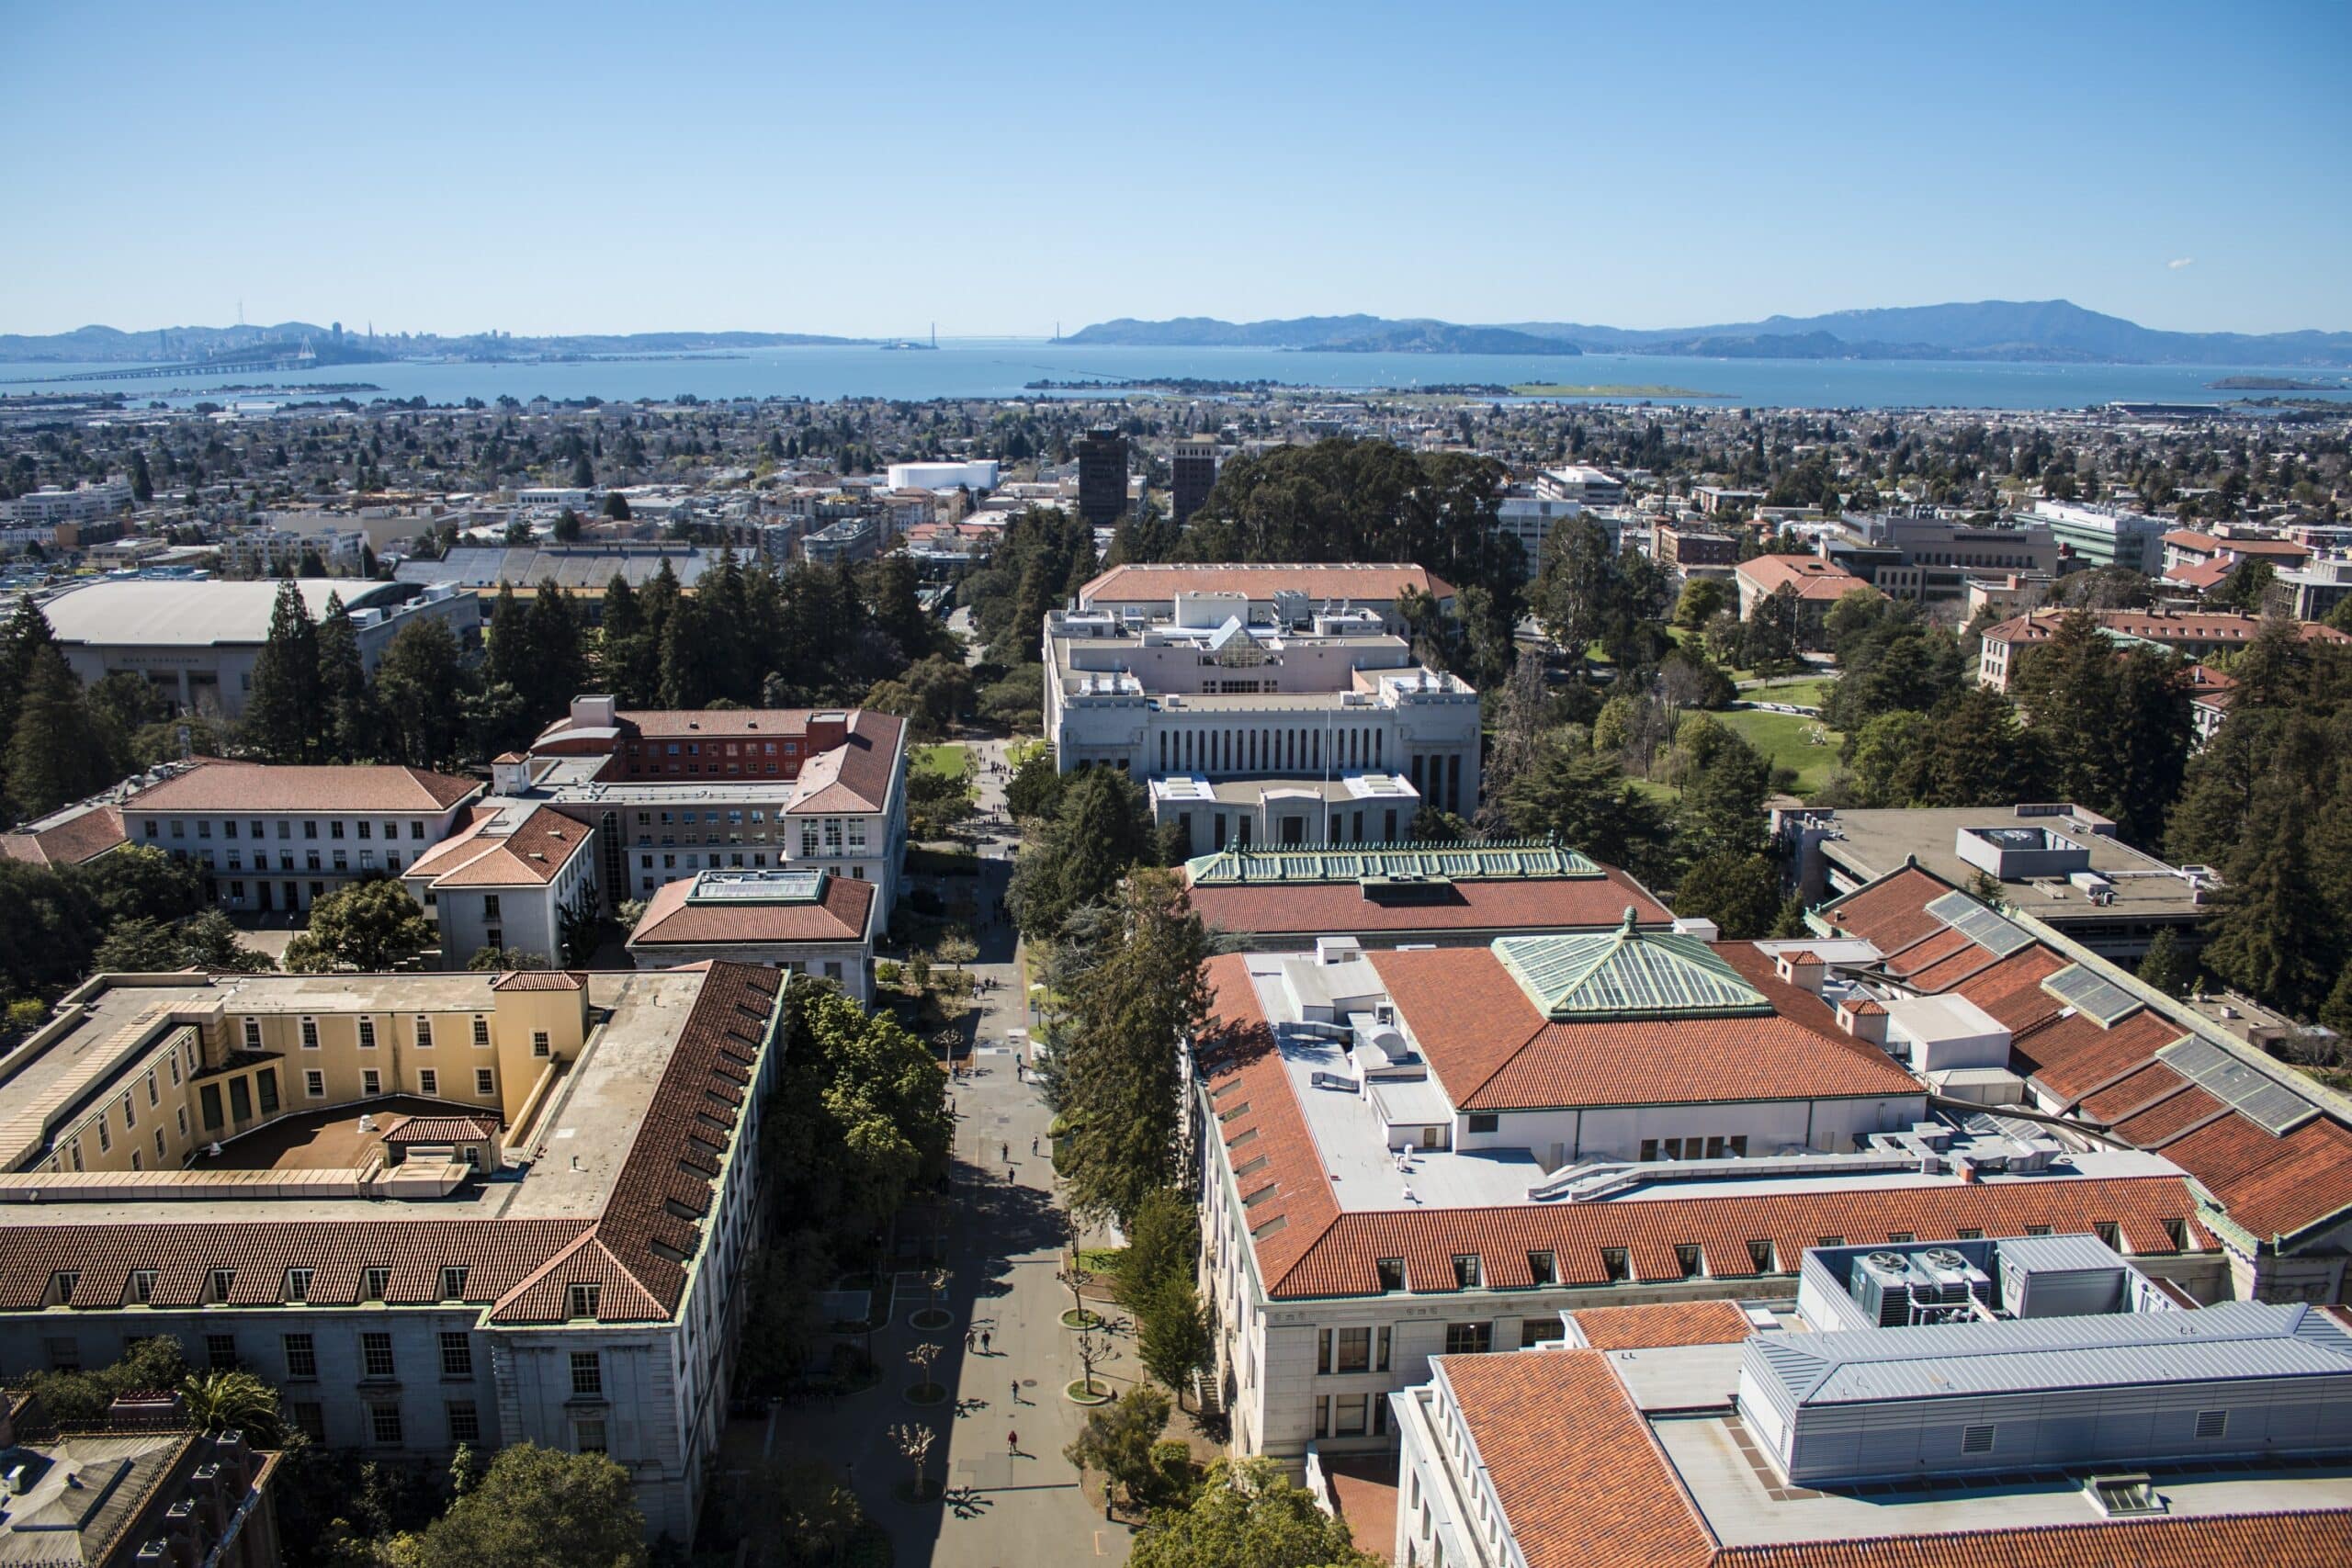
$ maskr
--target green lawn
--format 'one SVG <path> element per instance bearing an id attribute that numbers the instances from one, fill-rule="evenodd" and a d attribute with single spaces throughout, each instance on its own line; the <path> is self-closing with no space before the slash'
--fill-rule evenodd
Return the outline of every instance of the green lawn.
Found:
<path id="1" fill-rule="evenodd" d="M 1806 706 L 1820 706 L 1825 690 L 1833 682 L 1833 677 L 1821 677 L 1746 688 L 1738 692 L 1739 698 L 1744 701 L 1778 703 Z"/>
<path id="2" fill-rule="evenodd" d="M 911 771 L 930 773 L 947 778 L 962 777 L 968 763 L 969 753 L 964 745 L 949 743 L 910 748 L 910 764 Z"/>
<path id="3" fill-rule="evenodd" d="M 1728 729 L 1743 738 L 1774 766 L 1793 768 L 1798 777 L 1793 793 L 1803 797 L 1820 786 L 1838 761 L 1842 735 L 1827 731 L 1826 744 L 1809 744 L 1807 735 L 1821 728 L 1817 720 L 1804 716 L 1750 710 L 1735 710 L 1711 715 Z"/>

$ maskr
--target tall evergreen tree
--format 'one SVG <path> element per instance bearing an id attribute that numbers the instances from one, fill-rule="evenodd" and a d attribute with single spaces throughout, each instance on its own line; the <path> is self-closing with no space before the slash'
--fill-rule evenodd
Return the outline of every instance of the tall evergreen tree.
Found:
<path id="1" fill-rule="evenodd" d="M 2333 986 L 2341 954 L 2340 931 L 2312 875 L 2301 811 L 2274 797 L 2270 834 L 2242 874 L 2233 877 L 2218 893 L 2201 956 L 2207 967 L 2230 982 L 2300 1018 L 2310 1018 Z"/>
<path id="2" fill-rule="evenodd" d="M 586 653 L 584 631 L 572 599 L 550 578 L 542 582 L 526 615 L 526 637 L 531 659 L 530 684 L 516 688 L 526 697 L 534 729 L 567 708 L 570 699 L 586 688 Z"/>
<path id="3" fill-rule="evenodd" d="M 489 683 L 504 683 L 518 693 L 527 694 L 533 691 L 533 659 L 527 614 L 511 583 L 502 581 L 493 601 L 487 634 L 488 643 L 482 673 Z"/>
<path id="4" fill-rule="evenodd" d="M 322 699 L 317 630 L 300 590 L 290 580 L 280 584 L 265 643 L 255 659 L 244 713 L 247 736 L 272 761 L 291 762 L 312 761 L 321 754 L 325 716 Z"/>
<path id="5" fill-rule="evenodd" d="M 378 754 L 379 727 L 375 694 L 365 670 L 355 623 L 338 593 L 331 594 L 317 632 L 319 689 L 324 725 L 323 754 L 331 760 L 346 762 L 370 761 Z"/>
<path id="6" fill-rule="evenodd" d="M 443 767 L 453 763 L 459 752 L 464 736 L 465 673 L 456 638 L 442 620 L 415 620 L 397 632 L 378 667 L 376 689 L 392 750 L 398 761 L 419 767 Z"/>
<path id="7" fill-rule="evenodd" d="M 82 691 L 62 655 L 53 646 L 38 649 L 28 671 L 8 752 L 7 785 L 9 804 L 20 818 L 34 818 L 105 786 L 114 778 L 111 750 L 85 703 Z"/>

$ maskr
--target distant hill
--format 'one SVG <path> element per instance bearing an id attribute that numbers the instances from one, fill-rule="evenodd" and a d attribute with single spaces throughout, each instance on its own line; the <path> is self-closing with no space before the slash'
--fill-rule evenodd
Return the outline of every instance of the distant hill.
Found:
<path id="1" fill-rule="evenodd" d="M 1815 317 L 1775 316 L 1757 321 L 1645 331 L 1561 321 L 1519 321 L 1473 328 L 1424 320 L 1391 321 L 1370 316 L 1315 317 L 1237 323 L 1195 317 L 1159 322 L 1123 319 L 1083 328 L 1064 342 L 1133 345 L 1306 347 L 1389 352 L 1546 353 L 1532 347 L 1468 348 L 1456 333 L 1499 333 L 1573 345 L 1586 352 L 1804 358 L 1936 358 L 2069 362 L 2343 366 L 2352 363 L 2352 333 L 2309 331 L 2267 334 L 2174 333 L 2151 329 L 2062 300 L 1976 302 L 1839 311 Z"/>
<path id="2" fill-rule="evenodd" d="M 1385 324 L 1330 341 L 1306 345 L 1313 349 L 1334 352 L 1577 355 L 1582 352 L 1574 342 L 1498 327 L 1464 326 L 1431 321 L 1416 321 Z"/>
<path id="3" fill-rule="evenodd" d="M 345 330 L 338 339 L 331 327 L 298 321 L 274 324 L 225 327 L 175 327 L 133 333 L 98 324 L 50 335 L 0 334 L 0 361 L 109 362 L 176 362 L 245 355 L 273 344 L 298 345 L 307 338 L 322 363 L 359 363 L 405 357 L 456 355 L 483 357 L 712 352 L 775 346 L 852 345 L 875 341 L 797 333 L 736 332 L 563 335 L 537 337 L 479 334 L 457 336 L 379 334 Z"/>

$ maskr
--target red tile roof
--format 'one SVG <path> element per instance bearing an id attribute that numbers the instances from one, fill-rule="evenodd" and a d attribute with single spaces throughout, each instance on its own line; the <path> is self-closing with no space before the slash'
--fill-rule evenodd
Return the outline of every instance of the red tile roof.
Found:
<path id="1" fill-rule="evenodd" d="M 236 814 L 249 810 L 344 812 L 440 812 L 479 792 L 477 781 L 404 766 L 382 765 L 274 765 L 206 759 L 187 772 L 137 792 L 124 805 L 138 811 L 211 811 Z"/>
<path id="2" fill-rule="evenodd" d="M 2231 646 L 2250 642 L 2263 625 L 2259 618 L 2233 612 L 2203 611 L 2187 613 L 2119 610 L 2090 612 L 2103 629 L 2167 645 Z M 1986 642 L 2031 644 L 2045 641 L 2054 635 L 2068 611 L 2039 610 L 1996 624 L 1982 634 Z M 2299 640 L 2352 642 L 2352 637 L 2319 623 L 2298 623 L 2295 629 Z"/>
<path id="3" fill-rule="evenodd" d="M 1580 1309 L 1571 1314 L 1588 1348 L 1600 1351 L 1669 1347 L 1740 1343 L 1755 1332 L 1743 1309 L 1733 1301 L 1719 1298 L 1698 1301 Z"/>
<path id="4" fill-rule="evenodd" d="M 498 1123 L 494 1118 L 455 1115 L 447 1116 L 409 1116 L 384 1131 L 383 1141 L 389 1145 L 426 1144 L 447 1144 L 487 1140 L 497 1134 Z"/>
<path id="5" fill-rule="evenodd" d="M 1792 586 L 1802 600 L 1833 603 L 1856 589 L 1875 594 L 1877 591 L 1860 578 L 1826 559 L 1811 555 L 1764 555 L 1736 565 L 1736 575 L 1747 581 L 1756 592 L 1770 595 L 1783 585 Z"/>
<path id="6" fill-rule="evenodd" d="M 2260 1240 L 2296 1235 L 2352 1209 L 2352 1130 L 2325 1115 L 2278 1137 L 2223 1107 L 2200 1089 L 2188 1088 L 2159 1099 L 2181 1080 L 2154 1062 L 2156 1051 L 2191 1032 L 2190 1025 L 2145 1006 L 2106 1030 L 2086 1013 L 2061 1017 L 2061 1004 L 2039 989 L 2038 969 L 2052 974 L 2069 960 L 2039 943 L 1976 974 L 1951 981 L 1948 989 L 1976 1003 L 2013 1030 L 2012 1060 L 2043 1092 L 2063 1102 L 2082 1101 L 2090 1118 L 2121 1117 L 2114 1131 L 2139 1146 L 2159 1150 L 2220 1201 L 2233 1221 Z M 1917 867 L 1905 867 L 1825 908 L 1821 915 L 1837 928 L 1894 953 L 1923 950 L 1926 931 L 1940 925 L 1923 907 L 1951 886 Z"/>
<path id="7" fill-rule="evenodd" d="M 1270 599 L 1277 591 L 1295 591 L 1313 600 L 1351 600 L 1361 604 L 1393 601 L 1408 589 L 1427 592 L 1442 602 L 1456 596 L 1453 586 L 1418 565 L 1395 563 L 1294 564 L 1216 564 L 1135 563 L 1110 568 L 1086 583 L 1080 592 L 1080 605 L 1088 608 L 1098 603 L 1170 603 L 1177 592 L 1241 592 L 1254 599 Z"/>
<path id="8" fill-rule="evenodd" d="M 1602 1354 L 1589 1349 L 1442 1358 L 1433 1362 L 1451 1387 L 1528 1568 L 1703 1568 L 1716 1550 L 1713 1537 L 1673 1478 L 1671 1467 Z"/>
<path id="9" fill-rule="evenodd" d="M 1857 1245 L 1892 1240 L 1895 1233 L 1947 1240 L 1971 1227 L 1989 1235 L 2021 1235 L 2033 1224 L 2077 1230 L 2086 1213 L 2114 1220 L 2128 1249 L 2159 1255 L 2174 1248 L 2166 1222 L 2180 1222 L 2197 1250 L 2216 1245 L 2195 1219 L 2195 1200 L 2178 1177 L 2068 1178 L 1737 1196 L 1460 1208 L 1341 1211 L 1239 953 L 1212 958 L 1204 970 L 1212 993 L 1213 1026 L 1200 1044 L 1200 1070 L 1216 1105 L 1247 1109 L 1218 1126 L 1246 1209 L 1265 1289 L 1276 1300 L 1381 1294 L 1377 1261 L 1402 1258 L 1409 1292 L 1454 1292 L 1453 1256 L 1479 1253 L 1487 1285 L 1505 1289 L 1533 1286 L 1530 1252 L 1551 1252 L 1562 1284 L 1598 1286 L 1612 1282 L 1601 1249 L 1624 1247 L 1630 1281 L 1675 1281 L 1684 1278 L 1676 1246 L 1697 1244 L 1709 1277 L 1748 1279 L 1792 1270 L 1804 1249 L 1832 1235 Z M 1758 1270 L 1748 1242 L 1770 1242 L 1777 1269 Z M 1475 998 L 1457 998 L 1476 1016 Z"/>
<path id="10" fill-rule="evenodd" d="M 543 886 L 553 881 L 586 845 L 591 830 L 560 809 L 549 806 L 536 807 L 510 834 L 491 831 L 504 813 L 498 809 L 478 809 L 470 824 L 428 851 L 403 874 L 408 878 L 430 881 L 435 887 Z"/>
<path id="11" fill-rule="evenodd" d="M 2176 529 L 2163 535 L 2163 543 L 2191 553 L 2220 554 L 2279 558 L 2299 563 L 2311 558 L 2314 551 L 2302 544 L 2282 539 L 2256 537 L 2226 537 L 2198 530 Z"/>
<path id="12" fill-rule="evenodd" d="M 876 884 L 850 877 L 828 874 L 820 900 L 797 904 L 742 901 L 694 904 L 688 901 L 696 881 L 690 877 L 667 882 L 653 896 L 627 942 L 631 948 L 721 944 L 730 946 L 864 941 L 868 934 Z"/>
<path id="13" fill-rule="evenodd" d="M 2241 1515 L 2188 1515 L 2030 1527 L 1722 1546 L 1694 1506 L 1603 1351 L 1581 1349 L 1437 1358 L 1432 1364 L 1451 1389 L 1528 1568 L 2246 1568 L 2249 1564 L 2316 1565 L 2352 1562 L 2352 1507 Z"/>
<path id="14" fill-rule="evenodd" d="M 1277 936 L 1490 931 L 1518 933 L 1615 928 L 1630 904 L 1643 925 L 1671 926 L 1672 913 L 1623 872 L 1611 869 L 1603 877 L 1467 880 L 1453 883 L 1442 898 L 1430 898 L 1425 890 L 1408 901 L 1369 895 L 1354 882 L 1214 885 L 1191 888 L 1192 905 L 1208 926 L 1231 932 Z"/>
<path id="15" fill-rule="evenodd" d="M 84 811 L 67 819 L 39 830 L 17 829 L 0 835 L 0 856 L 38 864 L 70 865 L 83 864 L 124 844 L 126 840 L 119 807 L 108 804 Z"/>
<path id="16" fill-rule="evenodd" d="M 1367 956 L 1453 1104 L 1464 1111 L 1919 1094 L 1918 1084 L 1876 1048 L 1859 1049 L 1833 1030 L 1832 1014 L 1815 998 L 1781 982 L 1759 953 L 1747 944 L 1723 944 L 1715 950 L 1738 967 L 1741 951 L 1757 960 L 1743 976 L 1783 1010 L 1770 1016 L 1563 1022 L 1547 1020 L 1534 1006 L 1489 949 L 1460 948 L 1375 953 Z M 1802 1020 L 1804 1009 L 1819 1015 L 1817 1024 Z"/>

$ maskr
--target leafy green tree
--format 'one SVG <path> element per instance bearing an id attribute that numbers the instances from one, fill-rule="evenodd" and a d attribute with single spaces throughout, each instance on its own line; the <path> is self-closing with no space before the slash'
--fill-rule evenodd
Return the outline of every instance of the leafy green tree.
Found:
<path id="1" fill-rule="evenodd" d="M 1357 1551 L 1346 1523 L 1321 1511 L 1311 1495 L 1287 1479 L 1275 1460 L 1257 1458 L 1217 1460 L 1187 1509 L 1156 1512 L 1136 1537 L 1128 1558 L 1134 1568 L 1379 1568 L 1385 1560 Z"/>
<path id="2" fill-rule="evenodd" d="M 1192 1200 L 1178 1188 L 1161 1188 L 1146 1194 L 1137 1204 L 1127 1229 L 1128 1246 L 1118 1260 L 1118 1281 L 1122 1300 L 1136 1301 L 1165 1280 L 1193 1279 L 1201 1252 L 1198 1211 Z"/>
<path id="3" fill-rule="evenodd" d="M 112 1401 L 130 1392 L 178 1387 L 187 1372 L 179 1342 L 166 1336 L 129 1341 L 119 1359 L 107 1366 L 77 1372 L 38 1371 L 23 1374 L 21 1384 L 39 1398 L 48 1417 L 61 1428 L 103 1427 Z"/>
<path id="4" fill-rule="evenodd" d="M 380 877 L 354 883 L 324 896 L 311 905 L 308 929 L 292 939 L 283 955 L 284 967 L 294 972 L 323 972 L 340 968 L 378 973 L 430 944 L 434 931 L 401 883 Z"/>
<path id="5" fill-rule="evenodd" d="M 1693 632 L 1702 627 L 1716 615 L 1731 607 L 1731 594 L 1723 582 L 1712 578 L 1693 577 L 1687 581 L 1679 596 L 1672 617 L 1673 626 Z"/>
<path id="6" fill-rule="evenodd" d="M 1746 621 L 1741 644 L 1741 659 L 1760 675 L 1780 673 L 1797 667 L 1803 621 L 1802 600 L 1792 583 L 1785 582 L 1757 601 Z"/>
<path id="7" fill-rule="evenodd" d="M 2138 978 L 2175 997 L 2188 996 L 2195 982 L 2198 967 L 2172 927 L 2162 927 L 2154 933 L 2137 968 Z"/>
<path id="8" fill-rule="evenodd" d="M 1040 748 L 1027 755 L 1008 777 L 1005 791 L 1008 809 L 1015 819 L 1026 821 L 1051 818 L 1057 812 L 1068 781 L 1057 770 L 1052 751 Z"/>
<path id="9" fill-rule="evenodd" d="M 116 920 L 90 959 L 93 971 L 107 973 L 161 973 L 193 967 L 210 972 L 257 972 L 274 967 L 268 956 L 242 947 L 232 922 L 216 908 L 174 923 L 136 916 Z"/>
<path id="10" fill-rule="evenodd" d="M 2069 799 L 2113 818 L 2126 840 L 2150 843 L 2162 831 L 2165 814 L 2183 788 L 2192 734 L 2187 667 L 2167 651 L 2115 648 L 2087 612 L 2069 611 L 2047 641 L 2020 655 L 2011 689 L 2050 756 L 2055 786 Z"/>
<path id="11" fill-rule="evenodd" d="M 1555 525 L 1545 536 L 1540 569 L 1531 592 L 1532 605 L 1545 632 L 1569 658 L 1581 660 L 1596 647 L 1616 662 L 1626 662 L 1639 626 L 1664 613 L 1663 580 L 1654 580 L 1645 558 L 1612 549 L 1607 532 L 1595 522 L 1578 517 Z"/>
<path id="12" fill-rule="evenodd" d="M 647 1560 L 642 1520 L 628 1472 L 604 1454 L 567 1453 L 525 1441 L 501 1450 L 479 1482 L 414 1540 L 414 1568 L 641 1568 Z"/>
<path id="13" fill-rule="evenodd" d="M 1649 878 L 1662 869 L 1671 832 L 1656 801 L 1634 789 L 1613 757 L 1597 754 L 1584 741 L 1582 731 L 1571 727 L 1547 733 L 1537 742 L 1532 759 L 1501 802 L 1510 830 L 1524 836 L 1551 837 L 1600 861 Z"/>
<path id="14" fill-rule="evenodd" d="M 1195 1283 L 1191 1277 L 1165 1277 L 1131 1305 L 1136 1318 L 1138 1353 L 1145 1369 L 1179 1396 L 1194 1373 L 1212 1365 L 1215 1349 L 1212 1331 Z"/>
<path id="15" fill-rule="evenodd" d="M 1752 939 L 1767 935 L 1780 916 L 1782 902 L 1780 877 L 1772 862 L 1766 855 L 1715 852 L 1697 860 L 1683 873 L 1672 897 L 1677 915 L 1713 919 L 1724 939 Z"/>
<path id="16" fill-rule="evenodd" d="M 1161 1477 L 1151 1450 L 1170 1417 L 1170 1401 L 1166 1394 L 1148 1384 L 1138 1384 L 1112 1403 L 1090 1412 L 1079 1437 L 1064 1447 L 1064 1457 L 1075 1469 L 1097 1471 L 1134 1506 L 1150 1500 Z"/>
<path id="17" fill-rule="evenodd" d="M 280 583 L 265 642 L 255 658 L 243 715 L 249 741 L 272 761 L 297 762 L 317 759 L 325 729 L 317 629 L 300 589 L 289 580 Z"/>
<path id="18" fill-rule="evenodd" d="M 1107 767 L 1082 770 L 1068 781 L 1060 805 L 1050 823 L 1020 851 L 1007 897 L 1015 919 L 1025 935 L 1049 940 L 1057 935 L 1069 912 L 1080 905 L 1107 900 L 1130 868 L 1155 858 L 1157 843 L 1142 789 L 1123 773 Z"/>
<path id="19" fill-rule="evenodd" d="M 175 858 L 164 851 L 142 844 L 126 844 L 74 870 L 74 881 L 90 900 L 98 918 L 105 922 L 142 918 L 164 923 L 199 911 L 201 901 L 201 872 L 193 861 Z"/>
<path id="20" fill-rule="evenodd" d="M 1205 1023 L 1209 1003 L 1200 970 L 1210 951 L 1207 936 L 1180 882 L 1165 870 L 1139 866 L 1128 875 L 1115 904 L 1114 945 L 1069 987 L 1063 1028 L 1057 1032 L 1049 1087 L 1055 1109 L 1069 1126 L 1057 1156 L 1073 1212 L 1130 1223 L 1151 1193 L 1172 1185 L 1181 1174 L 1180 1152 L 1183 1122 L 1182 1057 L 1184 1045 Z"/>
<path id="21" fill-rule="evenodd" d="M 1682 779 L 1682 792 L 1674 811 L 1675 849 L 1685 861 L 1695 862 L 1715 855 L 1745 856 L 1761 850 L 1765 826 L 1764 805 L 1771 786 L 1770 764 L 1741 738 L 1708 716 L 1698 714 L 1685 717 L 1676 734 L 1677 766 Z"/>

